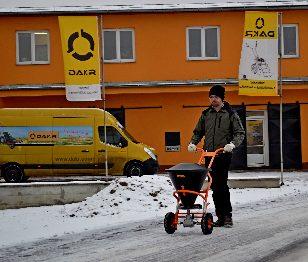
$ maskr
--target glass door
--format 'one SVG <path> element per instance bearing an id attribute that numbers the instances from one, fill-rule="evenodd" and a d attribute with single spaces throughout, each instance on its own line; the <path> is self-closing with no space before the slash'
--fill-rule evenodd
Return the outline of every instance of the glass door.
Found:
<path id="1" fill-rule="evenodd" d="M 269 166 L 268 153 L 268 138 L 267 119 L 267 115 L 265 111 L 251 111 L 246 113 L 248 114 L 246 120 L 247 134 L 246 132 L 247 140 L 247 165 L 251 167 L 265 166 Z"/>

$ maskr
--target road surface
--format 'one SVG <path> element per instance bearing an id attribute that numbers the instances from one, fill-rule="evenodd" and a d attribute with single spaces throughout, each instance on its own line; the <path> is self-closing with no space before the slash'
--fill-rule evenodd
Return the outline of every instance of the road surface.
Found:
<path id="1" fill-rule="evenodd" d="M 286 196 L 275 201 L 259 202 L 247 205 L 238 206 L 234 208 L 234 228 L 214 228 L 212 235 L 203 235 L 200 226 L 189 228 L 180 227 L 173 235 L 165 234 L 163 226 L 163 218 L 133 223 L 85 233 L 70 235 L 4 248 L 0 250 L 0 261 L 24 261 L 54 261 L 58 262 L 65 261 L 148 261 L 220 261 L 236 262 L 245 261 L 276 261 L 308 261 L 308 193 L 289 198 Z"/>

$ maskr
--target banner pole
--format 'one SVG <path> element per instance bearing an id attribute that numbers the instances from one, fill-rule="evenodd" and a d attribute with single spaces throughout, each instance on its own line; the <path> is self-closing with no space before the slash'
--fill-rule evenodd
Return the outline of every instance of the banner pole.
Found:
<path id="1" fill-rule="evenodd" d="M 282 22 L 282 12 L 280 12 L 279 15 L 279 29 L 280 39 L 279 62 L 279 86 L 280 106 L 280 163 L 281 161 L 280 170 L 280 174 L 281 172 L 280 179 L 280 185 L 284 185 L 283 176 L 284 163 L 283 162 L 283 145 L 282 141 L 283 131 L 282 123 L 283 107 L 283 102 L 282 83 L 282 48 L 283 38 L 282 31 L 283 33 Z"/>
<path id="2" fill-rule="evenodd" d="M 103 23 L 102 15 L 99 15 L 99 30 L 100 40 L 101 60 L 100 58 L 101 64 L 101 85 L 103 96 L 103 100 L 104 120 L 104 133 L 105 149 L 103 149 L 103 151 L 105 154 L 105 176 L 108 177 L 108 158 L 107 141 L 107 137 L 106 118 L 106 97 L 105 93 L 104 76 L 104 70 L 103 62 L 104 64 L 103 56 L 104 58 L 103 49 L 103 27 L 102 23 Z"/>

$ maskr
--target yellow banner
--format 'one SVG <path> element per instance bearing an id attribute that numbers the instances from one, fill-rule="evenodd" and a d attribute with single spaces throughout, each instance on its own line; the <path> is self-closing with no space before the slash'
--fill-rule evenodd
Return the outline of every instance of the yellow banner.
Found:
<path id="1" fill-rule="evenodd" d="M 95 16 L 58 16 L 61 35 L 62 49 L 64 64 L 65 84 L 69 89 L 67 87 L 67 94 L 68 100 L 75 101 L 91 101 L 100 99 L 100 61 L 98 23 L 98 18 Z"/>
<path id="2" fill-rule="evenodd" d="M 278 77 L 278 13 L 270 12 L 245 12 L 245 22 L 241 58 L 239 70 L 239 95 L 258 96 L 277 96 L 278 84 L 277 85 Z"/>

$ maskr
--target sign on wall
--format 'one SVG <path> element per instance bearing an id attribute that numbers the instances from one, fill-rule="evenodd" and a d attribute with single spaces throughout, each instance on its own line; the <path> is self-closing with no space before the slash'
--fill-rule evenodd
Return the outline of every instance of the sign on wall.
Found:
<path id="1" fill-rule="evenodd" d="M 270 12 L 245 12 L 245 24 L 239 72 L 239 95 L 258 96 L 278 96 L 278 82 L 278 13 Z"/>
<path id="2" fill-rule="evenodd" d="M 101 100 L 100 73 L 100 57 L 99 48 L 98 25 L 98 20 L 96 16 L 58 16 L 61 35 L 62 49 L 64 64 L 64 70 L 67 100 L 72 101 L 90 101 Z"/>

